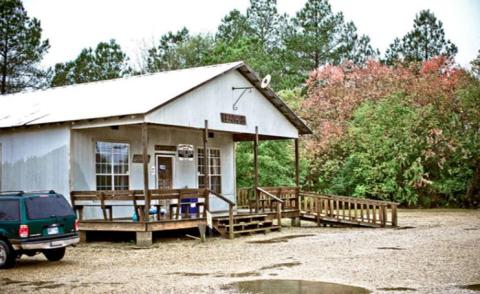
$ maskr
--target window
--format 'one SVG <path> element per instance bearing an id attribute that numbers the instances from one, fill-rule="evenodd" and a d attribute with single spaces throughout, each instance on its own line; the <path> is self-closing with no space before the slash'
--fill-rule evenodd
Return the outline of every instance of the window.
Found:
<path id="1" fill-rule="evenodd" d="M 20 216 L 19 211 L 19 201 L 17 200 L 0 200 L 0 221 L 18 221 Z"/>
<path id="2" fill-rule="evenodd" d="M 97 142 L 96 145 L 96 182 L 97 190 L 129 190 L 129 145 L 125 143 Z"/>
<path id="3" fill-rule="evenodd" d="M 221 157 L 219 149 L 208 149 L 209 170 L 209 174 L 210 190 L 214 191 L 221 194 Z M 205 168 L 204 165 L 204 152 L 203 148 L 198 148 L 198 178 L 199 188 L 205 188 L 204 177 Z"/>
<path id="4" fill-rule="evenodd" d="M 63 196 L 57 195 L 52 196 L 44 196 L 28 198 L 25 200 L 27 213 L 29 220 L 40 219 L 44 219 L 54 217 L 61 217 L 75 215 L 71 207 L 68 203 Z"/>

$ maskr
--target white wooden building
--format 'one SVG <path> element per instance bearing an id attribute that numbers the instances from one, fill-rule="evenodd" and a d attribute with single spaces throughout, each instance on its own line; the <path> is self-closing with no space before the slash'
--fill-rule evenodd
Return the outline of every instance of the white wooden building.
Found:
<path id="1" fill-rule="evenodd" d="M 212 190 L 235 202 L 236 185 L 235 148 L 236 141 L 261 139 L 297 139 L 300 135 L 311 133 L 309 129 L 269 87 L 262 88 L 260 78 L 243 62 L 231 63 L 151 74 L 0 96 L 0 190 L 54 190 L 68 197 L 71 191 L 128 190 L 163 189 L 204 188 L 203 183 L 208 181 Z M 193 145 L 193 159 L 184 159 L 179 152 L 179 144 Z M 203 167 L 204 161 L 203 157 L 204 139 L 208 139 L 209 171 L 206 179 Z M 220 202 L 212 200 L 212 210 L 224 208 Z M 144 154 L 149 156 L 148 164 L 143 165 Z M 148 176 L 144 180 L 144 167 Z M 147 144 L 144 153 L 142 142 Z"/>

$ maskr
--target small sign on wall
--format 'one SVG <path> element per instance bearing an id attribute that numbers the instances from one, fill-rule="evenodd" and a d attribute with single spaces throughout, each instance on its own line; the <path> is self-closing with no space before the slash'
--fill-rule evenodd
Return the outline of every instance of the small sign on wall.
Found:
<path id="1" fill-rule="evenodd" d="M 246 116 L 242 115 L 231 114 L 227 113 L 220 113 L 222 123 L 237 124 L 242 125 L 246 125 Z"/>
<path id="2" fill-rule="evenodd" d="M 132 163 L 143 163 L 143 154 L 134 154 L 132 159 Z M 148 162 L 150 162 L 150 155 L 148 155 Z"/>
<path id="3" fill-rule="evenodd" d="M 179 144 L 177 148 L 177 151 L 179 160 L 184 160 L 193 161 L 194 157 L 194 146 L 189 144 Z"/>

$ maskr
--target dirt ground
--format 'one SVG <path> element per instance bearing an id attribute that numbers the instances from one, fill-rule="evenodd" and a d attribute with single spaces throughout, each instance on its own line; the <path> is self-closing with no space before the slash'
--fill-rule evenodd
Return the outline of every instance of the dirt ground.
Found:
<path id="1" fill-rule="evenodd" d="M 43 256 L 23 257 L 14 269 L 0 271 L 0 293 L 32 292 L 79 293 L 231 293 L 239 290 L 225 288 L 226 284 L 239 281 L 262 279 L 288 279 L 330 282 L 363 287 L 375 293 L 388 293 L 414 291 L 418 293 L 474 293 L 462 286 L 480 283 L 480 210 L 399 210 L 399 229 L 330 228 L 309 226 L 299 228 L 285 227 L 281 232 L 243 237 L 232 240 L 228 240 L 215 237 L 202 244 L 195 240 L 159 239 L 150 249 L 137 249 L 133 243 L 92 242 L 68 249 L 66 257 L 60 262 L 50 264 Z"/>

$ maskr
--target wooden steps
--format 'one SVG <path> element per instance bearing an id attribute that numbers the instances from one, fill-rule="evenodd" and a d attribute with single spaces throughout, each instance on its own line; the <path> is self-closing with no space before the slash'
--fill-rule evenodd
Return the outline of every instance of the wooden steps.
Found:
<path id="1" fill-rule="evenodd" d="M 279 230 L 282 228 L 278 225 L 274 225 L 272 220 L 265 214 L 239 214 L 233 216 L 233 224 L 229 225 L 229 217 L 218 217 L 213 219 L 213 226 L 223 237 L 230 238 L 240 235 L 245 234 L 250 234 L 264 232 L 262 233 L 267 233 L 274 230 Z M 232 234 L 230 234 L 230 230 L 232 230 Z"/>

